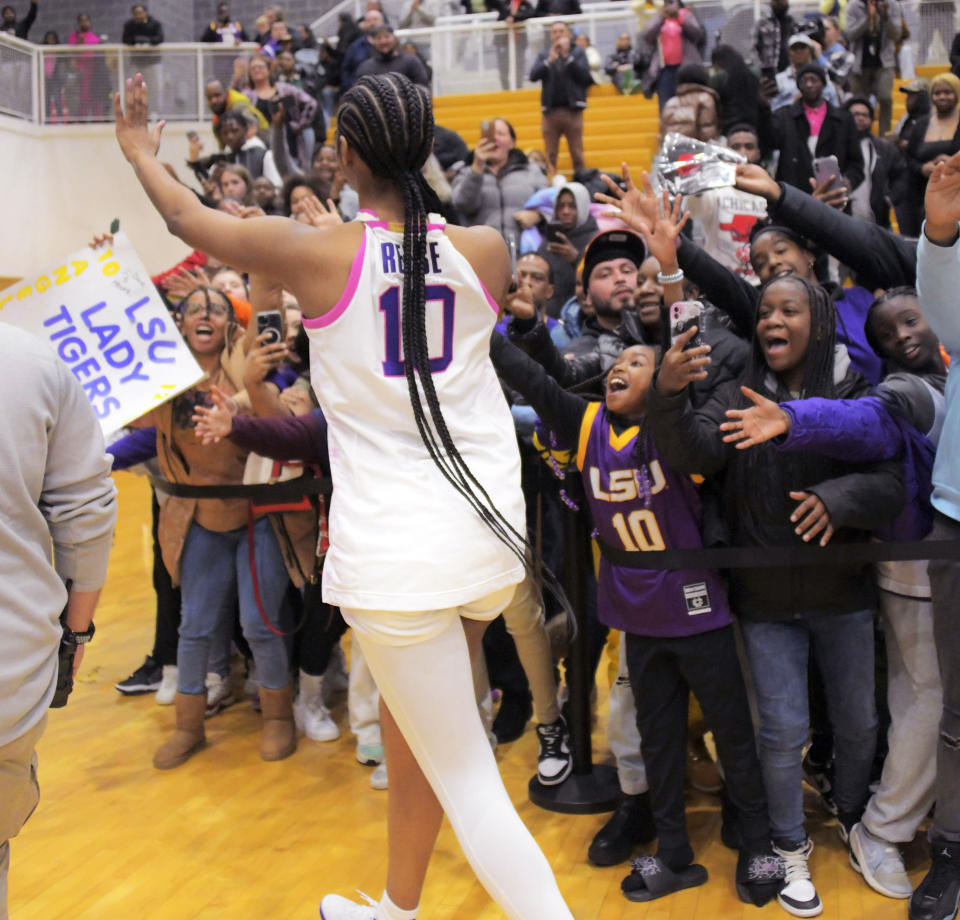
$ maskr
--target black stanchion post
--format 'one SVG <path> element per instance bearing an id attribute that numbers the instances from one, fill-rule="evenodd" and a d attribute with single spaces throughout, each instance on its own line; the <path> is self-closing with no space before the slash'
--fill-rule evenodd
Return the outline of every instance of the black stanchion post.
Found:
<path id="1" fill-rule="evenodd" d="M 615 767 L 604 765 L 593 765 L 592 758 L 590 698 L 593 680 L 590 671 L 586 619 L 586 603 L 587 585 L 585 566 L 591 563 L 590 545 L 583 514 L 567 509 L 564 514 L 564 588 L 577 619 L 577 633 L 568 650 L 566 676 L 569 694 L 568 718 L 573 757 L 573 771 L 563 783 L 553 786 L 543 786 L 536 775 L 529 781 L 528 794 L 533 803 L 547 810 L 568 813 L 590 814 L 612 811 L 616 806 L 619 788 Z"/>

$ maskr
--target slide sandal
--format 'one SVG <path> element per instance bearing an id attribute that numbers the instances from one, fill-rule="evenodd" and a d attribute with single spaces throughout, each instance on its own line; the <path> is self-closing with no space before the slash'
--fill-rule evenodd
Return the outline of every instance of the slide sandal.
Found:
<path id="1" fill-rule="evenodd" d="M 677 872 L 670 870 L 658 857 L 646 855 L 632 860 L 633 869 L 630 875 L 622 881 L 621 887 L 624 894 L 630 901 L 643 902 L 653 900 L 684 889 L 700 886 L 708 881 L 708 872 L 702 865 L 692 864 Z"/>

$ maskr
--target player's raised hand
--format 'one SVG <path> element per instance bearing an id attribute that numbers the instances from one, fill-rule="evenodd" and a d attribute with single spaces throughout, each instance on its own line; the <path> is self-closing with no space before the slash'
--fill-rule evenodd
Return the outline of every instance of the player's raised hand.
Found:
<path id="1" fill-rule="evenodd" d="M 117 138 L 126 159 L 131 162 L 139 155 L 155 156 L 159 148 L 161 136 L 165 121 L 161 120 L 150 130 L 148 123 L 148 91 L 142 75 L 138 73 L 135 78 L 126 80 L 123 103 L 119 92 L 114 95 L 114 110 Z"/>

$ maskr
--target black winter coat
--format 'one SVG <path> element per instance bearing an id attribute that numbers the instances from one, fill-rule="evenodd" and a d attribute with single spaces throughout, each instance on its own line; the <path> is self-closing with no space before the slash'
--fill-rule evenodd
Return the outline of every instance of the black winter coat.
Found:
<path id="1" fill-rule="evenodd" d="M 783 483 L 783 495 L 771 495 L 763 464 L 787 464 L 787 457 L 768 444 L 742 451 L 722 442 L 719 427 L 728 408 L 742 405 L 738 381 L 732 381 L 717 389 L 701 407 L 695 410 L 686 392 L 666 397 L 652 388 L 648 400 L 648 422 L 660 454 L 673 467 L 686 473 L 718 476 L 730 542 L 734 546 L 772 547 L 804 545 L 789 518 L 797 504 L 786 494 L 790 491 L 806 491 L 817 495 L 826 506 L 836 532 L 830 543 L 866 542 L 872 530 L 897 516 L 904 503 L 902 466 L 897 460 L 876 464 L 851 464 L 811 452 L 792 452 L 789 483 Z M 845 613 L 872 607 L 876 584 L 871 566 L 832 566 L 814 567 L 785 567 L 730 570 L 730 603 L 739 617 L 756 621 L 787 621 L 802 613 Z M 749 462 L 751 451 L 763 452 L 755 480 L 740 494 L 735 493 L 735 467 Z M 837 386 L 837 398 L 857 398 L 867 394 L 869 385 L 863 376 L 849 371 Z M 760 387 L 767 398 L 777 398 L 771 386 Z"/>
<path id="2" fill-rule="evenodd" d="M 768 216 L 776 223 L 785 225 L 818 245 L 854 271 L 860 284 L 870 290 L 916 284 L 916 240 L 908 240 L 879 226 L 861 221 L 835 209 L 791 186 L 781 184 L 782 194 L 778 201 L 768 203 Z"/>
<path id="3" fill-rule="evenodd" d="M 553 98 L 553 88 L 555 83 L 559 83 L 566 101 L 566 107 L 574 110 L 586 108 L 587 89 L 593 82 L 589 66 L 583 49 L 573 45 L 567 58 L 548 63 L 549 50 L 540 52 L 530 72 L 530 82 L 542 81 L 541 96 L 541 107 L 544 112 L 550 111 L 550 103 Z"/>
<path id="4" fill-rule="evenodd" d="M 848 180 L 850 187 L 854 188 L 863 181 L 864 170 L 858 132 L 850 114 L 827 103 L 827 112 L 816 143 L 815 154 L 811 155 L 808 145 L 810 131 L 802 100 L 774 112 L 771 120 L 769 145 L 781 152 L 775 178 L 807 192 L 811 191 L 809 181 L 813 176 L 813 158 L 833 155 L 837 157 L 841 174 Z"/>

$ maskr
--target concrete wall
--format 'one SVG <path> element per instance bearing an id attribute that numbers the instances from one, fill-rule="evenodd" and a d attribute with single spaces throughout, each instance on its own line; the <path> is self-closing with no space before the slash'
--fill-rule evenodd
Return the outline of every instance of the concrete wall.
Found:
<path id="1" fill-rule="evenodd" d="M 53 0 L 40 0 L 38 16 L 29 36 L 30 40 L 39 43 L 47 30 L 55 30 L 63 43 L 75 27 L 77 13 L 83 11 L 90 15 L 94 32 L 105 34 L 110 42 L 120 42 L 123 24 L 130 16 L 132 0 L 80 0 L 76 3 L 57 2 Z M 166 41 L 196 41 L 215 14 L 216 0 L 150 0 L 148 7 L 150 14 L 163 23 Z M 334 5 L 333 0 L 283 0 L 278 5 L 283 11 L 286 19 L 291 26 L 311 22 Z M 252 38 L 255 31 L 255 20 L 269 4 L 263 0 L 232 0 L 231 16 L 241 21 Z M 28 7 L 27 0 L 16 0 L 13 5 L 21 17 Z"/>
<path id="2" fill-rule="evenodd" d="M 0 233 L 0 276 L 20 277 L 43 267 L 87 243 L 95 233 L 105 231 L 113 219 L 118 217 L 149 271 L 156 274 L 178 262 L 190 249 L 167 232 L 121 153 L 111 125 L 39 128 L 0 116 L 0 174 L 11 179 L 5 184 L 3 229 Z M 185 163 L 187 152 L 186 132 L 193 127 L 206 141 L 206 150 L 216 149 L 208 126 L 178 123 L 167 126 L 160 152 L 161 160 L 173 164 L 181 180 L 196 185 Z"/>

